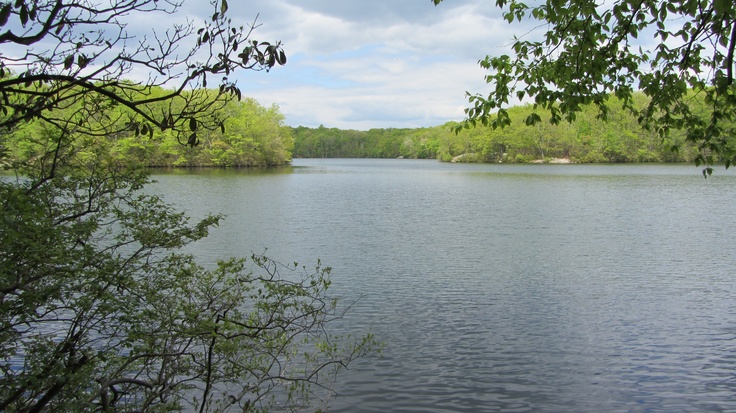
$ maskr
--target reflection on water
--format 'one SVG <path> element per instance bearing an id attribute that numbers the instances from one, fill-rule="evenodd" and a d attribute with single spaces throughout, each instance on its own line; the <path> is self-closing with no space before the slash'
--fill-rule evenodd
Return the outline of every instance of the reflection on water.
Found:
<path id="1" fill-rule="evenodd" d="M 346 320 L 335 329 L 371 330 L 388 343 L 382 355 L 358 362 L 338 378 L 331 411 L 454 411 L 644 412 L 736 411 L 736 304 L 734 290 L 736 208 L 733 204 L 736 175 L 722 171 L 705 181 L 696 167 L 681 165 L 462 165 L 406 160 L 296 160 L 287 173 L 229 171 L 214 173 L 159 174 L 154 188 L 198 217 L 207 212 L 223 212 L 228 219 L 194 250 L 204 259 L 262 252 L 283 261 L 311 264 L 318 258 L 333 268 L 334 291 L 348 300 L 360 299 Z"/>

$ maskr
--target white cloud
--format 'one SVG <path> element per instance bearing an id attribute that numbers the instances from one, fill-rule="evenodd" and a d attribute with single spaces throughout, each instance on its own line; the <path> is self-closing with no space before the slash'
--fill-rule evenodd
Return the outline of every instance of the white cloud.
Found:
<path id="1" fill-rule="evenodd" d="M 361 59 L 357 58 L 333 64 L 316 62 L 312 64 L 322 70 L 323 84 L 302 86 L 291 84 L 285 87 L 273 87 L 270 81 L 265 86 L 244 92 L 265 104 L 275 103 L 280 106 L 288 124 L 294 125 L 338 127 L 348 129 L 362 129 L 384 127 L 414 127 L 439 125 L 450 120 L 461 120 L 466 102 L 464 95 L 465 90 L 480 90 L 483 86 L 483 71 L 475 65 L 459 62 L 455 63 L 422 61 L 372 61 L 373 56 L 367 55 Z"/>
<path id="2" fill-rule="evenodd" d="M 448 0 L 435 7 L 430 0 L 378 0 L 354 2 L 327 0 L 256 0 L 237 2 L 230 0 L 228 14 L 236 25 L 249 26 L 258 15 L 259 26 L 253 35 L 254 39 L 269 41 L 281 40 L 288 57 L 287 66 L 274 68 L 270 73 L 241 72 L 236 77 L 244 95 L 253 97 L 265 105 L 278 104 L 285 116 L 287 124 L 362 129 L 385 127 L 410 127 L 433 126 L 452 120 L 461 120 L 466 103 L 465 91 L 480 92 L 487 88 L 483 81 L 484 72 L 476 62 L 488 53 L 497 53 L 511 40 L 513 28 L 500 19 L 500 13 L 492 0 Z M 214 12 L 209 2 L 186 1 L 180 12 L 172 15 L 159 13 L 136 16 L 127 28 L 137 36 L 156 30 L 160 33 L 176 24 L 191 21 L 198 27 Z M 129 75 L 144 79 L 147 74 L 135 72 Z"/>
<path id="3" fill-rule="evenodd" d="M 478 92 L 486 90 L 483 80 L 484 73 L 476 61 L 510 43 L 512 28 L 500 19 L 498 9 L 488 0 L 449 0 L 436 7 L 428 0 L 356 2 L 338 2 L 323 0 L 278 0 L 267 3 L 251 2 L 252 9 L 261 9 L 260 20 L 262 25 L 254 36 L 258 39 L 282 40 L 289 60 L 285 67 L 276 68 L 270 73 L 247 73 L 238 79 L 244 94 L 255 98 L 265 105 L 278 104 L 285 115 L 287 124 L 362 129 L 385 127 L 411 127 L 432 126 L 463 118 L 463 110 L 467 105 L 465 91 Z M 234 10 L 237 16 L 245 16 L 245 10 Z"/>

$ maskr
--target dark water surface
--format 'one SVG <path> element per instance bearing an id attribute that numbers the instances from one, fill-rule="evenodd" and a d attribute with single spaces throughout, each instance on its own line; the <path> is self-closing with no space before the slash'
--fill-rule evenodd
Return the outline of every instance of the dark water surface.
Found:
<path id="1" fill-rule="evenodd" d="M 195 249 L 205 259 L 265 252 L 277 260 L 311 265 L 319 258 L 332 268 L 334 292 L 349 301 L 361 297 L 344 323 L 357 333 L 371 331 L 388 344 L 380 356 L 360 361 L 338 377 L 335 387 L 341 395 L 332 400 L 330 411 L 521 412 L 736 412 L 736 174 L 719 169 L 714 177 L 704 180 L 698 168 L 690 165 L 466 165 L 410 160 L 295 160 L 293 166 L 268 172 L 214 171 L 159 174 L 154 189 L 197 216 L 213 211 L 227 214 L 226 222 Z"/>

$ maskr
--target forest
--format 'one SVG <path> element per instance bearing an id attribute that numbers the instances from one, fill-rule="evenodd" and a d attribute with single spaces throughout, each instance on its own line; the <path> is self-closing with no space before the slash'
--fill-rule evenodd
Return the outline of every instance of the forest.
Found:
<path id="1" fill-rule="evenodd" d="M 378 128 L 365 131 L 330 128 L 321 125 L 317 128 L 284 126 L 284 116 L 276 105 L 265 107 L 252 98 L 228 101 L 223 110 L 225 122 L 219 128 L 196 130 L 196 144 L 189 144 L 171 130 L 157 131 L 132 123 L 130 127 L 93 141 L 97 151 L 102 144 L 120 160 L 134 161 L 150 167 L 241 167 L 285 165 L 291 162 L 292 157 L 315 158 L 389 158 L 434 159 L 447 162 L 525 163 L 536 162 L 609 163 L 636 162 L 693 162 L 699 152 L 698 146 L 686 140 L 685 132 L 674 130 L 664 139 L 656 130 L 644 128 L 633 115 L 622 109 L 613 98 L 606 119 L 602 119 L 594 105 L 585 107 L 572 123 L 562 122 L 556 125 L 545 120 L 529 126 L 529 118 L 536 115 L 532 104 L 509 108 L 510 125 L 500 129 L 481 125 L 463 129 L 460 123 L 451 121 L 434 127 L 414 128 Z M 48 140 L 42 122 L 30 122 L 3 138 L 2 143 L 16 161 L 24 162 L 32 158 Z M 106 117 L 120 123 L 129 118 L 124 108 L 114 107 L 106 110 Z M 641 105 L 645 104 L 645 96 L 635 95 Z M 729 147 L 736 143 L 734 138 L 730 138 Z"/>
<path id="2" fill-rule="evenodd" d="M 503 128 L 478 125 L 470 128 L 462 128 L 458 122 L 448 122 L 437 127 L 410 129 L 372 129 L 367 131 L 343 130 L 321 126 L 317 128 L 294 127 L 294 157 L 341 158 L 397 158 L 438 159 L 442 161 L 519 163 L 560 161 L 580 163 L 663 162 L 693 162 L 699 150 L 696 145 L 686 140 L 685 131 L 674 130 L 664 139 L 657 130 L 642 127 L 635 116 L 621 108 L 615 98 L 610 98 L 610 111 L 604 120 L 593 105 L 585 106 L 572 123 L 562 122 L 556 125 L 544 120 L 533 125 L 528 124 L 535 110 L 531 104 L 511 108 L 507 111 L 512 124 Z M 642 93 L 634 96 L 640 106 L 644 106 L 646 99 Z M 735 143 L 732 136 L 729 146 Z"/>
<path id="3" fill-rule="evenodd" d="M 292 130 L 284 125 L 284 117 L 277 106 L 265 107 L 252 98 L 244 98 L 240 101 L 233 99 L 227 102 L 218 115 L 225 119 L 219 127 L 205 128 L 192 120 L 191 135 L 180 136 L 172 128 L 162 131 L 138 122 L 130 121 L 133 117 L 129 110 L 119 105 L 105 109 L 99 123 L 107 122 L 115 125 L 115 132 L 107 134 L 103 137 L 78 137 L 75 144 L 87 147 L 89 153 L 104 148 L 121 161 L 136 162 L 149 167 L 241 167 L 282 165 L 291 162 L 293 143 Z M 49 125 L 40 121 L 33 121 L 23 125 L 9 134 L 0 135 L 0 143 L 16 162 L 26 162 L 43 152 L 48 143 Z M 169 111 L 168 102 L 160 104 L 162 108 L 150 108 L 154 112 Z M 163 88 L 152 88 L 150 95 L 154 97 L 166 92 Z M 183 105 L 188 98 L 186 94 L 170 104 Z M 74 106 L 56 110 L 74 112 Z M 211 95 L 217 95 L 217 90 L 208 90 Z"/>

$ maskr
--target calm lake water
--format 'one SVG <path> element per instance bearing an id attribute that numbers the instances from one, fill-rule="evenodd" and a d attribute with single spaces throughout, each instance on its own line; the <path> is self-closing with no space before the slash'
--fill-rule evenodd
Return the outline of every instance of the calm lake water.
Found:
<path id="1" fill-rule="evenodd" d="M 428 412 L 736 412 L 736 174 L 721 168 L 707 181 L 693 165 L 472 165 L 409 160 L 295 160 L 291 167 L 267 171 L 209 171 L 157 174 L 154 189 L 195 216 L 221 211 L 228 219 L 194 250 L 203 260 L 265 252 L 276 260 L 311 265 L 318 259 L 332 267 L 334 293 L 349 301 L 360 298 L 344 324 L 356 333 L 371 331 L 387 344 L 382 355 L 358 361 L 338 377 L 335 389 L 341 394 L 331 402 L 331 412 L 423 411 Z"/>

